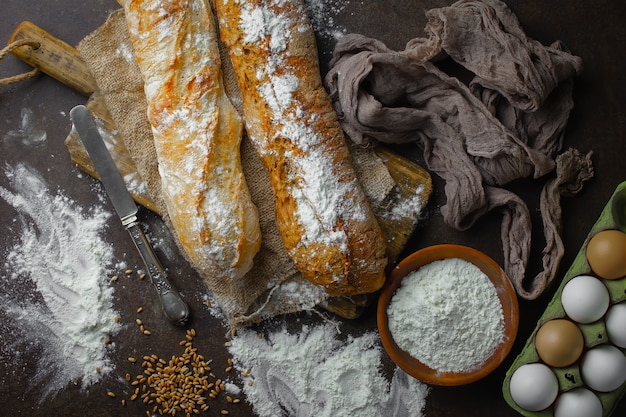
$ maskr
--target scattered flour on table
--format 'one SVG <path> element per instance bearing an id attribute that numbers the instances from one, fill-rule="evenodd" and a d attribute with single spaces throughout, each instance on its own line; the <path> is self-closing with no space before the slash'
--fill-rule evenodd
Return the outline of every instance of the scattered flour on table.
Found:
<path id="1" fill-rule="evenodd" d="M 337 328 L 329 323 L 315 325 L 304 325 L 298 334 L 292 334 L 285 330 L 272 331 L 261 339 L 257 332 L 250 329 L 239 329 L 229 348 L 235 366 L 244 376 L 243 390 L 249 403 L 260 417 L 329 417 L 339 416 L 362 417 L 420 417 L 430 388 L 397 368 L 390 383 L 382 373 L 381 350 L 377 333 L 371 332 L 358 337 L 349 337 L 345 340 L 339 340 Z"/>
<path id="2" fill-rule="evenodd" d="M 389 210 L 381 210 L 381 216 L 386 219 L 399 221 L 406 218 L 410 218 L 416 221 L 419 217 L 426 203 L 422 197 L 422 193 L 424 192 L 424 185 L 419 184 L 410 198 L 405 198 L 396 190 L 395 200 Z"/>
<path id="3" fill-rule="evenodd" d="M 393 296 L 387 311 L 390 331 L 398 346 L 434 370 L 445 372 L 464 372 L 473 370 L 491 356 L 502 340 L 504 329 L 504 314 L 495 286 L 478 267 L 462 259 L 452 258 L 432 262 L 423 266 L 405 277 Z"/>
<path id="4" fill-rule="evenodd" d="M 351 3 L 347 0 L 305 0 L 305 4 L 315 32 L 319 35 L 327 39 L 338 39 L 346 33 L 346 30 L 337 24 L 335 20 L 336 16 L 346 8 Z"/>
<path id="5" fill-rule="evenodd" d="M 113 291 L 107 279 L 107 267 L 113 263 L 113 248 L 101 238 L 109 215 L 99 206 L 84 209 L 62 193 L 52 193 L 38 172 L 24 163 L 13 167 L 7 167 L 4 171 L 12 190 L 0 187 L 0 197 L 14 208 L 18 216 L 9 224 L 5 224 L 3 233 L 14 235 L 14 246 L 8 248 L 2 268 L 0 302 L 5 314 L 23 331 L 25 340 L 16 340 L 13 347 L 16 355 L 26 346 L 37 351 L 38 367 L 34 383 L 44 383 L 42 399 L 62 389 L 69 384 L 82 382 L 84 388 L 99 380 L 101 376 L 112 369 L 112 364 L 107 357 L 105 339 L 118 331 L 119 324 L 114 324 Z"/>
<path id="6" fill-rule="evenodd" d="M 3 138 L 3 140 L 9 141 L 14 144 L 18 141 L 23 145 L 30 146 L 36 146 L 46 141 L 47 137 L 47 132 L 38 126 L 32 110 L 28 108 L 23 108 L 21 111 L 21 118 L 20 125 L 18 128 L 8 131 Z"/>

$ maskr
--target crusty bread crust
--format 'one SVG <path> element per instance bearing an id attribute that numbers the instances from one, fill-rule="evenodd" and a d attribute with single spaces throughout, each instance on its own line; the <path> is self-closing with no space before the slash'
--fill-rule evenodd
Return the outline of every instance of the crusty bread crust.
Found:
<path id="1" fill-rule="evenodd" d="M 276 214 L 279 230 L 288 252 L 303 275 L 311 281 L 322 286 L 332 295 L 351 295 L 374 292 L 384 284 L 387 259 L 384 238 L 354 172 L 349 152 L 335 112 L 322 83 L 314 34 L 302 0 L 216 0 L 214 5 L 219 22 L 220 36 L 230 55 L 242 94 L 244 119 L 247 132 L 270 176 L 276 203 Z"/>
<path id="2" fill-rule="evenodd" d="M 251 200 L 242 169 L 240 158 L 240 145 L 243 129 L 241 117 L 227 97 L 223 85 L 216 27 L 211 9 L 206 0 L 118 0 L 124 9 L 136 58 L 143 76 L 148 107 L 148 118 L 152 127 L 162 185 L 162 194 L 176 235 L 189 260 L 205 279 L 236 279 L 242 277 L 252 266 L 254 255 L 259 251 L 261 238 L 257 210 Z"/>

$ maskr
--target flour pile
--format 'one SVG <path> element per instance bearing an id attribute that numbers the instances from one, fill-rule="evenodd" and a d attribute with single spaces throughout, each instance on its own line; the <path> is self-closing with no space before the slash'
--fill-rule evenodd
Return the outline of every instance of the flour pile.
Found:
<path id="1" fill-rule="evenodd" d="M 244 393 L 256 413 L 262 417 L 350 416 L 355 417 L 421 417 L 429 387 L 397 369 L 390 384 L 382 373 L 381 364 L 381 350 L 377 333 L 373 332 L 357 337 L 349 337 L 344 341 L 337 338 L 337 328 L 328 323 L 319 325 L 306 325 L 296 334 L 291 334 L 286 330 L 274 331 L 262 338 L 255 331 L 248 329 L 239 330 L 229 349 L 237 369 L 244 375 Z"/>
<path id="2" fill-rule="evenodd" d="M 504 332 L 504 314 L 495 286 L 479 268 L 467 261 L 457 258 L 451 258 L 431 262 L 406 276 L 392 298 L 388 309 L 389 329 L 399 347 L 432 369 L 442 372 L 466 372 L 476 369 L 490 357 L 502 341 Z"/>
<path id="3" fill-rule="evenodd" d="M 68 384 L 82 382 L 83 388 L 99 380 L 101 375 L 111 370 L 113 366 L 107 358 L 105 339 L 118 331 L 118 326 L 113 319 L 115 315 L 112 304 L 113 292 L 107 281 L 107 266 L 113 263 L 113 250 L 101 237 L 109 215 L 100 207 L 92 207 L 88 212 L 65 195 L 59 194 L 53 195 L 40 175 L 32 168 L 24 164 L 4 169 L 12 190 L 0 187 L 0 197 L 15 209 L 17 217 L 8 227 L 16 242 L 5 255 L 0 284 L 3 289 L 0 299 L 3 311 L 24 334 L 11 347 L 3 343 L 2 350 L 11 349 L 15 355 L 29 355 L 37 351 L 38 367 L 34 384 L 43 383 L 42 399 L 62 389 Z"/>

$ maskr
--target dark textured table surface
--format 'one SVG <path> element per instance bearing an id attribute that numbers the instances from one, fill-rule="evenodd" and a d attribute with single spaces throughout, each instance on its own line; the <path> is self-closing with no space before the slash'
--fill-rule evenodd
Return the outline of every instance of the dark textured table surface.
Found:
<path id="1" fill-rule="evenodd" d="M 626 178 L 624 159 L 626 152 L 626 59 L 623 54 L 626 41 L 626 3 L 612 0 L 590 1 L 512 1 L 507 1 L 529 36 L 547 44 L 560 39 L 584 61 L 584 71 L 575 81 L 574 99 L 575 106 L 566 135 L 566 145 L 594 153 L 595 177 L 578 196 L 563 202 L 564 267 L 570 264 L 615 187 Z M 3 169 L 23 162 L 34 168 L 52 189 L 58 189 L 87 207 L 97 200 L 93 180 L 83 175 L 71 163 L 63 142 L 70 129 L 69 110 L 75 105 L 85 103 L 87 99 L 45 75 L 0 90 L 0 187 L 7 187 L 8 180 Z M 70 385 L 56 395 L 40 402 L 40 390 L 45 381 L 34 382 L 37 354 L 29 358 L 19 354 L 19 349 L 27 349 L 20 342 L 20 330 L 0 307 L 0 395 L 4 416 L 144 416 L 146 408 L 140 403 L 127 404 L 125 408 L 105 395 L 108 390 L 122 389 L 127 357 L 136 352 L 139 345 L 148 350 L 155 346 L 174 351 L 185 331 L 164 323 L 158 327 L 158 338 L 141 338 L 129 330 L 123 330 L 112 354 L 117 370 L 83 392 L 78 385 Z M 458 416 L 518 416 L 502 399 L 501 386 L 506 369 L 522 346 L 552 295 L 549 289 L 544 296 L 532 302 L 520 301 L 520 329 L 513 351 L 502 366 L 484 380 L 464 387 L 435 387 L 428 397 L 424 415 L 431 417 Z M 73 46 L 105 21 L 109 13 L 119 7 L 114 0 L 57 0 L 53 1 L 3 0 L 0 16 L 0 42 L 4 43 L 20 22 L 30 21 Z M 350 0 L 334 15 L 332 24 L 349 32 L 357 32 L 382 40 L 391 48 L 402 49 L 407 41 L 422 34 L 425 9 L 450 4 L 450 1 Z M 438 242 L 465 244 L 484 251 L 500 263 L 502 259 L 498 215 L 486 216 L 467 232 L 458 232 L 443 224 L 438 209 L 445 201 L 441 179 L 433 177 L 434 191 L 425 216 L 406 248 L 406 253 Z M 226 359 L 223 324 L 196 300 L 190 300 L 194 313 L 192 325 L 199 331 L 194 344 L 218 361 Z M 115 306 L 128 317 L 142 296 L 144 305 L 156 302 L 153 290 L 139 281 L 127 281 L 125 289 L 115 291 Z M 166 263 L 181 281 L 184 292 L 198 292 L 195 277 L 166 237 L 159 250 Z M 110 217 L 107 239 L 116 243 L 115 256 L 131 268 L 140 268 L 140 261 L 124 231 L 119 227 L 116 218 Z M 44 143 L 26 146 L 11 140 L 13 131 L 22 127 L 24 110 L 32 114 L 32 123 L 47 134 Z M 15 243 L 11 225 L 15 212 L 13 207 L 0 198 L 0 253 L 5 257 L 7 248 Z M 539 186 L 537 182 L 524 181 L 514 185 L 537 217 Z M 367 311 L 359 320 L 344 323 L 344 331 L 357 333 L 376 327 L 374 311 Z M 0 63 L 0 76 L 4 77 L 28 70 L 27 66 L 11 55 Z M 541 269 L 541 237 L 535 237 L 529 275 Z M 329 37 L 320 37 L 320 55 L 323 69 L 329 60 L 333 42 Z M 164 230 L 161 220 L 145 212 L 142 217 L 156 234 Z M 421 155 L 412 146 L 401 150 L 419 164 Z M 249 407 L 241 404 L 237 416 L 254 415 Z M 622 401 L 615 413 L 616 417 L 626 415 L 626 402 Z M 2 283 L 10 274 L 1 263 Z M 207 415 L 218 415 L 216 407 Z M 157 308 L 148 313 L 158 315 Z"/>

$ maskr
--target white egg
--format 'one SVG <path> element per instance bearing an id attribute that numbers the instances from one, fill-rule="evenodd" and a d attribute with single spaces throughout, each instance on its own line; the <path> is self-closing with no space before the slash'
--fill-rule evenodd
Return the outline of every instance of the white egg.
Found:
<path id="1" fill-rule="evenodd" d="M 541 363 L 533 363 L 520 366 L 511 377 L 509 387 L 511 396 L 517 405 L 526 410 L 531 411 L 540 411 L 545 409 L 553 403 L 558 394 L 558 381 L 556 376 L 552 370 L 547 366 Z"/>
<path id="2" fill-rule="evenodd" d="M 613 344 L 621 348 L 626 348 L 626 302 L 622 302 L 611 307 L 608 311 L 605 320 L 606 327 L 609 339 Z"/>
<path id="3" fill-rule="evenodd" d="M 584 383 L 591 389 L 601 392 L 607 392 L 612 391 L 620 387 L 626 380 L 626 357 L 623 352 L 611 344 L 602 344 L 591 349 L 583 356 L 581 364 L 581 373 Z"/>
<path id="4" fill-rule="evenodd" d="M 585 388 L 579 387 L 580 388 L 575 388 L 562 394 L 556 399 L 554 410 L 554 417 L 601 417 L 603 412 L 602 404 L 599 398 L 591 391 Z"/>
<path id="5" fill-rule="evenodd" d="M 592 276 L 585 275 L 581 275 L 571 279 L 564 287 L 561 296 L 561 303 L 567 315 L 573 320 L 580 323 L 591 323 L 601 318 L 607 311 L 610 301 L 610 296 L 607 287 L 598 279 Z"/>

